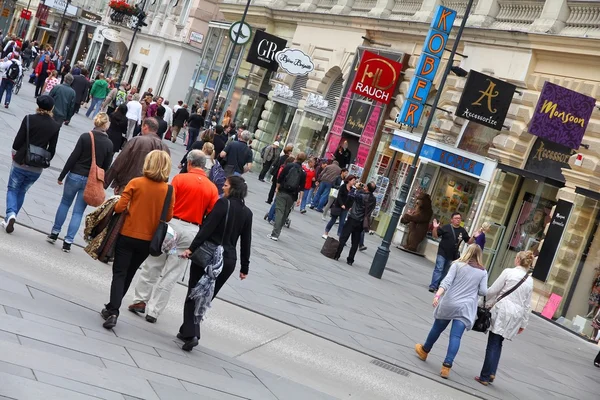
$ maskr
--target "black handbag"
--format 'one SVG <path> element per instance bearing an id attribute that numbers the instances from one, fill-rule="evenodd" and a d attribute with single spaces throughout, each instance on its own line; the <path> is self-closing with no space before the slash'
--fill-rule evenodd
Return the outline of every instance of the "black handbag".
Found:
<path id="1" fill-rule="evenodd" d="M 337 217 L 341 216 L 343 209 L 336 204 L 334 202 L 334 207 L 333 205 L 330 209 L 331 216 Z"/>
<path id="2" fill-rule="evenodd" d="M 527 279 L 530 275 L 529 271 L 516 285 L 506 292 L 499 296 L 493 306 L 489 308 L 489 309 L 485 307 L 486 301 L 486 296 L 484 296 L 483 301 L 483 306 L 478 306 L 477 311 L 477 318 L 473 326 L 472 330 L 478 332 L 486 333 L 489 329 L 491 325 L 491 308 L 496 305 L 499 301 L 506 297 L 519 288 Z"/>
<path id="3" fill-rule="evenodd" d="M 194 251 L 190 257 L 191 262 L 204 270 L 211 261 L 214 256 L 216 250 L 218 246 L 222 245 L 224 239 L 227 226 L 230 207 L 230 203 L 228 199 L 227 204 L 227 210 L 225 222 L 221 243 L 215 243 L 207 240 L 203 243 Z"/>
<path id="4" fill-rule="evenodd" d="M 44 148 L 35 145 L 29 144 L 29 115 L 26 115 L 26 145 L 25 164 L 32 167 L 43 168 L 47 168 L 50 166 L 50 162 L 52 158 L 52 154 Z"/>
<path id="5" fill-rule="evenodd" d="M 161 214 L 160 220 L 157 228 L 152 238 L 150 245 L 150 255 L 156 257 L 160 256 L 162 253 L 162 245 L 167 233 L 168 229 L 168 223 L 165 221 L 171 201 L 173 189 L 172 185 L 168 185 L 168 189 Z"/>

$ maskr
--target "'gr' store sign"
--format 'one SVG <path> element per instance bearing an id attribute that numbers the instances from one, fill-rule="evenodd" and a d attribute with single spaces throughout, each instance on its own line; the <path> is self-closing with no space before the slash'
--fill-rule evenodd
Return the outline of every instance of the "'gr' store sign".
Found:
<path id="1" fill-rule="evenodd" d="M 397 123 L 414 127 L 418 126 L 435 76 L 451 30 L 457 14 L 455 11 L 442 6 L 438 6 L 423 48 L 422 53 L 417 65 L 416 72 L 411 81 L 407 95 L 396 121 Z"/>

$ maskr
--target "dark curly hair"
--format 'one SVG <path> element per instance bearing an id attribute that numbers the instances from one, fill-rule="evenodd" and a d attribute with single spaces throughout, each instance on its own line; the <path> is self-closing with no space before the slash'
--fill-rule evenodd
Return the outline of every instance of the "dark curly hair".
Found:
<path id="1" fill-rule="evenodd" d="M 227 178 L 230 186 L 229 193 L 227 197 L 230 198 L 235 198 L 243 200 L 247 196 L 248 190 L 247 185 L 245 181 L 242 177 L 238 176 L 231 176 Z"/>

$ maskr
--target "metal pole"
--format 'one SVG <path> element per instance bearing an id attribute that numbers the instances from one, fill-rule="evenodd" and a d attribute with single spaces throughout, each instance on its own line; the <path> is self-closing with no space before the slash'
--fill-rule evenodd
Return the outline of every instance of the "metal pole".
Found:
<path id="1" fill-rule="evenodd" d="M 224 68 L 220 76 L 216 86 L 212 103 L 210 108 L 207 112 L 207 116 L 210 116 L 210 114 L 215 108 L 218 101 L 220 92 L 222 88 L 224 79 L 229 69 L 238 40 L 241 32 L 241 28 L 245 21 L 250 4 L 252 0 L 247 0 L 246 6 L 240 22 L 240 27 L 237 32 L 235 36 L 235 40 L 231 47 L 229 52 L 227 58 Z M 232 75 L 229 85 L 228 90 L 231 90 L 231 85 L 235 81 Z M 218 118 L 217 123 L 219 124 L 221 121 L 224 113 L 222 112 Z"/>
<path id="2" fill-rule="evenodd" d="M 60 36 L 62 35 L 64 28 L 64 20 L 67 10 L 68 6 L 71 4 L 71 0 L 66 0 L 65 7 L 61 17 L 59 30 L 57 34 L 57 38 L 55 46 L 55 50 L 60 51 L 59 46 Z"/>
<path id="3" fill-rule="evenodd" d="M 129 59 L 130 52 L 135 40 L 137 33 L 141 28 L 139 24 L 139 18 L 138 20 L 138 24 L 136 24 L 133 30 L 133 33 L 132 38 L 128 47 L 127 50 L 123 64 L 118 76 L 117 83 L 121 84 L 127 63 Z M 142 3 L 141 7 L 141 11 L 144 12 L 145 8 L 146 1 L 144 0 Z"/>
<path id="4" fill-rule="evenodd" d="M 441 79 L 438 90 L 432 105 L 431 104 L 432 111 L 429 115 L 423 130 L 422 136 L 410 167 L 397 199 L 396 199 L 390 221 L 381 244 L 378 248 L 369 271 L 369 275 L 380 279 L 382 276 L 389 257 L 391 242 L 403 210 L 407 202 L 410 188 L 411 187 L 415 176 L 417 163 L 440 99 L 447 78 L 453 65 L 453 61 L 467 20 L 474 0 L 469 0 L 465 12 L 463 19 L 457 33 L 453 47 L 449 57 L 445 71 Z"/>

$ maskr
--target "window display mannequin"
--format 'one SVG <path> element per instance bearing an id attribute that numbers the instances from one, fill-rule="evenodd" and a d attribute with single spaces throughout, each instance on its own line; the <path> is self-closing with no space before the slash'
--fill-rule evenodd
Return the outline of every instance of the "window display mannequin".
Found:
<path id="1" fill-rule="evenodd" d="M 600 307 L 600 267 L 596 267 L 596 274 L 592 284 L 591 290 L 588 302 L 589 306 L 588 313 L 586 317 L 587 319 L 597 314 Z"/>

